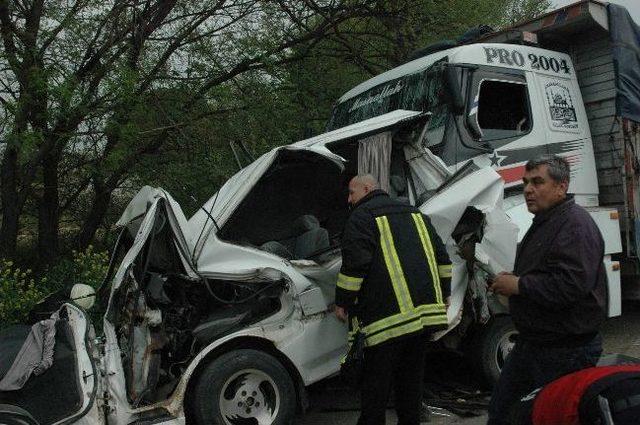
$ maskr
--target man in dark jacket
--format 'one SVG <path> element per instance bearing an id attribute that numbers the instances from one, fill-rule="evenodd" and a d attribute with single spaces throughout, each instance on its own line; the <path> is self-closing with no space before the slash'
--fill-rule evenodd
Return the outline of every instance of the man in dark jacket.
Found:
<path id="1" fill-rule="evenodd" d="M 358 330 L 365 335 L 364 364 L 364 376 L 361 385 L 361 398 L 362 412 L 358 423 L 362 425 L 385 424 L 385 412 L 392 381 L 395 382 L 396 408 L 400 425 L 419 425 L 426 338 L 424 331 L 447 328 L 446 304 L 450 291 L 451 263 L 442 242 L 426 217 L 416 208 L 391 199 L 385 192 L 377 189 L 377 183 L 371 175 L 355 176 L 349 184 L 349 202 L 353 208 L 345 227 L 342 240 L 342 265 L 336 288 L 336 316 L 342 320 L 351 319 L 352 333 Z"/>
<path id="2" fill-rule="evenodd" d="M 510 312 L 519 335 L 515 345 L 504 365 L 489 408 L 489 424 L 504 424 L 510 409 L 517 400 L 535 388 L 541 387 L 563 375 L 595 365 L 602 351 L 602 341 L 598 330 L 605 317 L 606 277 L 603 263 L 604 243 L 599 230 L 587 211 L 575 203 L 573 196 L 566 193 L 569 185 L 570 168 L 566 160 L 556 156 L 545 156 L 526 163 L 523 180 L 525 200 L 529 211 L 535 215 L 531 226 L 519 245 L 513 273 L 500 273 L 489 288 L 497 294 L 508 296 Z"/>

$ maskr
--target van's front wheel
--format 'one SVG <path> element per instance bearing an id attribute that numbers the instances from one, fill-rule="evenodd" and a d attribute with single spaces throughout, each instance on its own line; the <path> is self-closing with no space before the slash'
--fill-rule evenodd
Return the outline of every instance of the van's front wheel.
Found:
<path id="1" fill-rule="evenodd" d="M 248 349 L 241 349 L 229 352 L 215 359 L 207 366 L 199 377 L 194 389 L 193 399 L 193 414 L 198 424 L 234 425 L 240 423 L 254 423 L 260 425 L 289 425 L 295 416 L 296 394 L 293 383 L 288 373 L 278 360 L 264 352 Z"/>

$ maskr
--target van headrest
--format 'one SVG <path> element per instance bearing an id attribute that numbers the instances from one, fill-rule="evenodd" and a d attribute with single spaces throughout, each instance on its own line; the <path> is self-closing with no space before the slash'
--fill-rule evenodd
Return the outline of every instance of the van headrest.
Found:
<path id="1" fill-rule="evenodd" d="M 317 218 L 313 215 L 307 214 L 309 215 L 303 215 L 297 218 L 292 225 L 292 230 L 294 235 L 300 235 L 308 231 L 320 228 L 320 224 Z"/>

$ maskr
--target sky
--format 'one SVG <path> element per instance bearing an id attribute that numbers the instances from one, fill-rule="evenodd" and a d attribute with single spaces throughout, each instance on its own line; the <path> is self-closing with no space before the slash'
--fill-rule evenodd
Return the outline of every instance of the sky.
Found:
<path id="1" fill-rule="evenodd" d="M 636 23 L 640 24 L 640 0 L 606 0 L 607 2 L 619 4 L 627 8 Z M 570 4 L 574 3 L 578 0 L 553 0 L 552 3 L 555 3 L 556 7 L 561 7 Z"/>

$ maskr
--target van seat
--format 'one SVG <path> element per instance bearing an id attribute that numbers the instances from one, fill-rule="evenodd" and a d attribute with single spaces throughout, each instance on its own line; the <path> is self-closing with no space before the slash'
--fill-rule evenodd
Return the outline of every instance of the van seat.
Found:
<path id="1" fill-rule="evenodd" d="M 291 226 L 291 237 L 278 241 L 268 241 L 261 245 L 261 249 L 287 259 L 304 259 L 315 253 L 330 247 L 328 231 L 320 226 L 318 219 L 314 215 L 309 214 L 298 217 Z"/>

